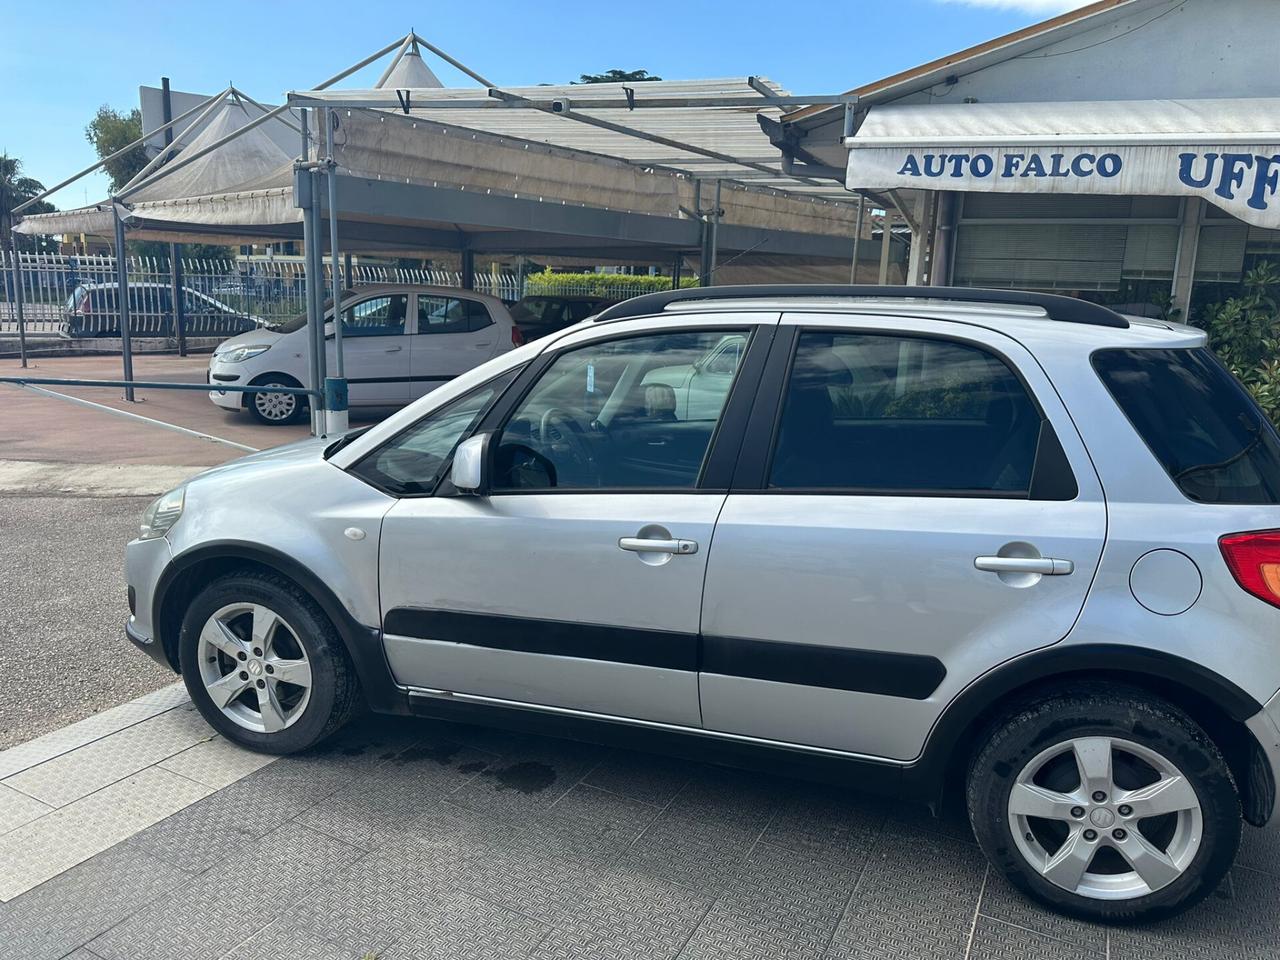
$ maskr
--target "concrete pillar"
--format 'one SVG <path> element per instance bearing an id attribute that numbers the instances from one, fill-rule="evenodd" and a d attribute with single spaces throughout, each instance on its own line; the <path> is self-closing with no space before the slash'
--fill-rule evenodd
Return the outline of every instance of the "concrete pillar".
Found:
<path id="1" fill-rule="evenodd" d="M 1182 222 L 1180 227 L 1174 267 L 1174 276 L 1172 288 L 1172 308 L 1180 312 L 1172 318 L 1183 323 L 1188 322 L 1190 305 L 1196 267 L 1199 240 L 1203 219 L 1205 200 L 1199 197 L 1190 197 L 1184 201 Z"/>

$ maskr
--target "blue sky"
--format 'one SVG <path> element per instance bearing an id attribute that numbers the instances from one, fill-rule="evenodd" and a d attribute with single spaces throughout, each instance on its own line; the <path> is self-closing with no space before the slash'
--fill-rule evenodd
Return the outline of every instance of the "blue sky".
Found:
<path id="1" fill-rule="evenodd" d="M 0 151 L 22 158 L 27 174 L 52 185 L 96 159 L 82 131 L 100 103 L 126 109 L 138 104 L 138 87 L 168 75 L 175 89 L 211 93 L 232 82 L 259 100 L 278 103 L 284 90 L 310 87 L 412 29 L 498 84 L 513 85 L 571 81 L 584 72 L 643 68 L 670 80 L 763 74 L 799 93 L 839 92 L 1084 4 L 1081 0 L 815 0 L 793 6 L 785 0 L 649 0 L 627 3 L 550 0 L 543 2 L 395 3 L 379 0 L 300 2 L 296 0 L 221 0 L 217 3 L 67 0 L 54 4 L 7 0 L 0 40 Z M 52 198 L 61 208 L 103 196 L 105 177 L 81 181 Z M 448 86 L 470 82 L 445 64 L 427 60 Z M 380 71 L 375 65 L 343 85 L 370 85 Z"/>

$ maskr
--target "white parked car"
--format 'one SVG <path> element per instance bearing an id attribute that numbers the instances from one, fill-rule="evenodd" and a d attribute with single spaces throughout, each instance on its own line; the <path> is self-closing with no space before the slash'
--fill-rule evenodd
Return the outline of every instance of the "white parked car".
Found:
<path id="1" fill-rule="evenodd" d="M 455 288 L 416 285 L 376 285 L 344 293 L 343 347 L 350 406 L 401 407 L 478 365 L 524 343 L 524 338 L 501 299 Z M 233 337 L 219 345 L 210 360 L 209 384 L 303 386 L 308 372 L 308 338 L 304 313 L 288 321 Z M 212 389 L 209 395 L 213 403 L 230 410 L 246 409 L 259 421 L 272 424 L 293 423 L 302 418 L 307 402 L 300 395 L 268 392 L 250 393 Z M 325 301 L 327 368 L 332 374 L 335 362 L 332 301 Z"/>

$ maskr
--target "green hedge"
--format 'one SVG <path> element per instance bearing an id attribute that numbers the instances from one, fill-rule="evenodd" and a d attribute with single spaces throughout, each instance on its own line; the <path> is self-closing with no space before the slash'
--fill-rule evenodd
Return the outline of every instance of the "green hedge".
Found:
<path id="1" fill-rule="evenodd" d="M 629 297 L 651 292 L 664 291 L 671 289 L 671 278 L 666 276 L 587 273 L 555 273 L 549 270 L 527 276 L 525 289 L 526 295 L 566 295 L 571 294 L 613 297 Z M 697 276 L 681 276 L 681 288 L 697 287 Z"/>

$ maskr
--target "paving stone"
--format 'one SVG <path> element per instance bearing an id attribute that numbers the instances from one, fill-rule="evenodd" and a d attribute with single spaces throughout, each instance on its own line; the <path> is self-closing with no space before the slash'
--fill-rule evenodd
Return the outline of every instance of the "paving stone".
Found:
<path id="1" fill-rule="evenodd" d="M 51 806 L 60 807 L 144 769 L 193 745 L 214 736 L 214 732 L 190 704 L 171 710 L 49 760 L 6 779 L 3 783 Z"/>
<path id="2" fill-rule="evenodd" d="M 584 783 L 642 802 L 662 806 L 670 802 L 688 781 L 697 767 L 694 763 L 667 757 L 626 751 L 618 751 L 609 755 L 584 779 Z"/>
<path id="3" fill-rule="evenodd" d="M 216 789 L 224 788 L 253 772 L 277 760 L 277 756 L 256 753 L 242 748 L 219 736 L 197 744 L 160 762 L 160 767 Z"/>
<path id="4" fill-rule="evenodd" d="M 633 843 L 618 861 L 620 866 L 654 878 L 682 884 L 692 889 L 716 894 L 728 884 L 754 845 L 760 831 L 759 827 L 746 829 L 673 817 L 669 809 Z"/>
<path id="5" fill-rule="evenodd" d="M 983 893 L 980 912 L 983 916 L 1027 929 L 1050 938 L 1069 942 L 1094 953 L 1106 953 L 1108 928 L 1050 911 L 1034 903 L 994 871 L 989 872 Z"/>
<path id="6" fill-rule="evenodd" d="M 565 741 L 552 741 L 547 744 L 506 754 L 497 763 L 476 771 L 480 774 L 453 794 L 452 801 L 482 813 L 516 822 L 522 822 L 548 807 L 566 793 L 598 763 L 602 755 L 602 749 L 591 745 Z"/>
<path id="7" fill-rule="evenodd" d="M 544 938 L 549 929 L 546 925 L 514 911 L 494 905 L 464 892 L 459 891 L 436 898 L 413 916 L 411 926 L 389 947 L 378 955 L 380 960 L 419 960 L 423 958 L 458 958 L 462 960 L 501 960 L 528 956 L 533 947 Z"/>
<path id="8" fill-rule="evenodd" d="M 887 820 L 887 806 L 884 802 L 849 796 L 845 791 L 823 786 L 796 785 L 783 800 L 761 838 L 763 842 L 845 865 L 860 865 L 872 849 Z"/>
<path id="9" fill-rule="evenodd" d="M 1243 829 L 1242 841 L 1237 860 L 1239 865 L 1280 877 L 1280 824 L 1264 828 L 1254 828 L 1246 825 Z"/>
<path id="10" fill-rule="evenodd" d="M 735 908 L 722 902 L 715 905 L 694 932 L 679 955 L 680 960 L 775 960 L 781 956 L 798 960 L 818 960 L 823 954 L 829 938 L 816 930 L 810 931 L 784 930 L 760 923 L 751 912 Z"/>
<path id="11" fill-rule="evenodd" d="M 103 853 L 0 906 L 0 960 L 49 960 L 60 957 L 159 898 L 171 894 L 188 880 L 186 875 L 163 862 L 116 848 Z"/>
<path id="12" fill-rule="evenodd" d="M 1259 918 L 1232 896 L 1232 876 L 1223 886 L 1191 911 L 1171 919 L 1141 926 L 1114 926 L 1109 931 L 1109 955 L 1112 960 L 1196 960 L 1276 957 L 1278 937 L 1273 925 L 1265 953 L 1246 950 L 1249 929 L 1259 923 Z M 1246 892 L 1250 884 L 1246 878 Z"/>
<path id="13" fill-rule="evenodd" d="M 89 795 L 0 837 L 0 900 L 7 900 L 53 877 L 206 795 L 209 789 L 168 772 L 151 768 Z"/>
<path id="14" fill-rule="evenodd" d="M 9 787 L 0 784 L 0 835 L 4 834 L 36 819 L 52 811 L 52 807 Z"/>
<path id="15" fill-rule="evenodd" d="M 619 853 L 636 839 L 660 814 L 662 808 L 579 783 L 544 811 L 534 817 L 528 825 L 530 831 L 555 833 L 562 842 L 575 842 L 581 845 Z"/>
<path id="16" fill-rule="evenodd" d="M 300 929 L 283 921 L 278 921 L 269 925 L 233 948 L 224 955 L 227 960 L 282 960 L 295 958 L 309 960 L 363 960 L 373 951 L 356 947 L 347 947 Z"/>
<path id="17" fill-rule="evenodd" d="M 131 701 L 86 718 L 27 742 L 0 752 L 0 779 L 3 779 L 179 706 L 190 703 L 183 682 L 177 682 Z"/>
<path id="18" fill-rule="evenodd" d="M 245 932 L 261 930 L 315 890 L 316 886 L 361 855 L 355 847 L 291 824 L 252 844 L 233 848 L 223 864 L 196 877 L 184 889 L 129 918 L 86 945 L 105 960 L 129 960 L 160 955 L 173 960 L 207 960 L 221 956 L 245 939 Z"/>
<path id="19" fill-rule="evenodd" d="M 760 773 L 713 766 L 699 766 L 671 803 L 670 813 L 682 820 L 712 822 L 722 827 L 730 826 L 745 830 L 754 830 L 757 835 L 766 827 L 793 787 L 793 781 L 776 778 Z"/>
<path id="20" fill-rule="evenodd" d="M 1074 942 L 1055 939 L 1036 931 L 1004 923 L 980 916 L 974 926 L 971 945 L 967 956 L 968 960 L 1103 960 L 1106 956 L 1106 942 L 1104 936 L 1101 950 L 1092 950 Z"/>

